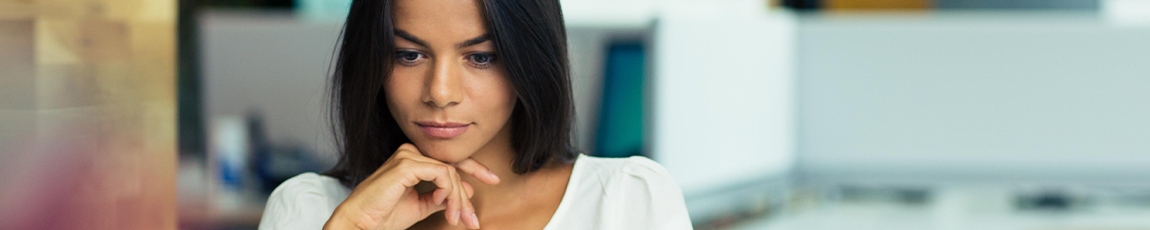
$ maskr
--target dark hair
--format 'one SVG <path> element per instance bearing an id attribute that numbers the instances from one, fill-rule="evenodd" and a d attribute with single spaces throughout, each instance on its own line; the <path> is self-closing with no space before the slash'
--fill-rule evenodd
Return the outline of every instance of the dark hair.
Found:
<path id="1" fill-rule="evenodd" d="M 479 0 L 486 20 L 486 25 L 505 75 L 511 83 L 518 99 L 511 116 L 511 142 L 517 154 L 511 166 L 515 173 L 521 174 L 537 170 L 554 160 L 571 162 L 577 154 L 571 145 L 570 134 L 574 111 L 570 87 L 565 28 L 558 0 Z M 351 5 L 344 29 L 331 83 L 332 108 L 332 125 L 340 151 L 337 164 L 324 174 L 337 178 L 346 186 L 354 187 L 381 166 L 399 146 L 410 141 L 401 130 L 389 111 L 383 90 L 383 82 L 391 71 L 395 49 L 393 7 L 391 0 L 354 0 Z"/>

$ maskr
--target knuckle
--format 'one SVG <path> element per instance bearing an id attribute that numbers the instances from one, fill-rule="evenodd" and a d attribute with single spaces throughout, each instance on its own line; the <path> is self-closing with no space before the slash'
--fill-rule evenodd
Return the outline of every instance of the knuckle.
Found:
<path id="1" fill-rule="evenodd" d="M 443 166 L 439 165 L 434 165 L 436 166 L 433 166 L 435 171 L 439 174 L 448 178 L 449 178 L 452 176 L 450 172 L 446 170 Z"/>
<path id="2" fill-rule="evenodd" d="M 399 157 L 403 158 L 408 157 L 411 155 L 411 151 L 407 149 L 401 148 L 399 149 L 397 149 L 397 150 L 394 154 L 395 157 Z"/>
<path id="3" fill-rule="evenodd" d="M 406 143 L 401 145 L 400 145 L 398 149 L 401 150 L 411 151 L 415 151 L 416 147 L 412 144 L 410 143 Z"/>
<path id="4" fill-rule="evenodd" d="M 400 168 L 408 168 L 412 167 L 415 162 L 412 160 L 408 158 L 399 158 L 401 159 L 397 159 L 396 165 Z"/>

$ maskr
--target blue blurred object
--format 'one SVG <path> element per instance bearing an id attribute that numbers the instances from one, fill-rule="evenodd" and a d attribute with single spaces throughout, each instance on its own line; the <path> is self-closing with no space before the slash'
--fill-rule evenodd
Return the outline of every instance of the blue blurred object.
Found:
<path id="1" fill-rule="evenodd" d="M 294 176 L 306 172 L 321 172 L 323 169 L 315 155 L 307 146 L 297 142 L 277 143 L 269 140 L 263 117 L 259 112 L 250 112 L 247 117 L 247 122 L 251 153 L 250 168 L 258 182 L 259 191 L 265 194 L 269 194 L 280 184 Z"/>
<path id="2" fill-rule="evenodd" d="M 644 79 L 646 75 L 645 63 L 646 53 L 644 46 L 639 43 L 622 43 L 611 45 L 608 50 L 606 59 L 602 100 L 594 154 L 603 157 L 625 157 L 643 154 L 644 126 Z"/>
<path id="3" fill-rule="evenodd" d="M 296 9 L 295 10 L 304 20 L 315 22 L 338 22 L 342 23 L 345 20 L 350 9 L 351 0 L 295 0 Z"/>

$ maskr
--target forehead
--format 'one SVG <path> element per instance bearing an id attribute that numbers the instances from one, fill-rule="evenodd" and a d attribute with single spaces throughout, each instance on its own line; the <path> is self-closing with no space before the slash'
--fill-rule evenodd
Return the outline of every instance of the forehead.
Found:
<path id="1" fill-rule="evenodd" d="M 479 2 L 475 0 L 396 0 L 394 13 L 396 28 L 407 32 L 431 43 L 448 42 L 453 43 L 472 38 L 486 33 L 484 17 L 479 6 Z"/>

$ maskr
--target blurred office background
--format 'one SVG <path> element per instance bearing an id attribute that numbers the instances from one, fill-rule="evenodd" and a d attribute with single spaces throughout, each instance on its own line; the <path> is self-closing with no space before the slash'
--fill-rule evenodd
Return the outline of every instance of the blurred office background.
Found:
<path id="1" fill-rule="evenodd" d="M 567 25 L 576 105 L 576 144 L 589 155 L 612 157 L 643 155 L 662 163 L 681 186 L 695 229 L 1150 229 L 1150 49 L 1150 0 L 561 0 Z M 70 151 L 30 148 L 64 133 L 79 133 L 102 153 L 130 151 L 85 170 L 144 178 L 176 177 L 176 181 L 143 182 L 102 180 L 91 186 L 106 192 L 79 201 L 117 203 L 122 217 L 149 211 L 173 218 L 148 221 L 111 217 L 98 226 L 141 226 L 189 229 L 255 229 L 268 194 L 280 182 L 303 171 L 322 171 L 334 164 L 335 146 L 327 114 L 329 69 L 349 0 L 106 0 L 101 2 L 164 3 L 163 7 L 94 8 L 83 4 L 71 11 L 50 0 L 18 1 L 0 4 L 0 62 L 3 127 L 0 144 L 6 176 L 43 173 L 11 162 L 88 162 L 94 155 L 74 154 L 28 157 L 29 153 Z M 105 24 L 77 26 L 94 29 L 82 34 L 58 32 L 76 25 L 52 26 L 62 15 L 81 14 L 68 19 L 163 8 L 176 14 L 110 17 L 128 31 L 159 31 L 155 35 L 107 32 Z M 77 58 L 58 51 L 74 47 L 39 40 L 86 35 L 98 44 Z M 1 189 L 5 214 L 34 202 L 13 202 L 21 195 L 54 188 L 46 185 L 29 190 Z M 58 131 L 65 117 L 101 130 Z M 133 87 L 144 87 L 132 96 L 95 100 L 67 99 L 100 97 Z M 176 207 L 148 207 L 141 203 L 176 198 Z M 151 105 L 176 107 L 177 114 L 162 114 Z M 36 226 L 34 221 L 0 222 L 2 226 Z M 84 107 L 64 117 L 54 108 Z M 131 84 L 138 80 L 119 76 L 144 76 L 150 84 Z M 4 179 L 3 187 L 30 182 Z M 84 179 L 66 173 L 54 178 Z M 48 78 L 52 74 L 88 77 Z M 100 139 L 109 130 L 119 136 Z M 92 220 L 85 213 L 71 219 Z"/>

